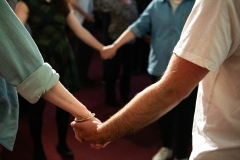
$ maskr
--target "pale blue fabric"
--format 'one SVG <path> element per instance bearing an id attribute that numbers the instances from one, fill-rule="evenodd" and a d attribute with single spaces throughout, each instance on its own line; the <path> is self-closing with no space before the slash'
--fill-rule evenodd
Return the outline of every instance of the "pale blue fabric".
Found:
<path id="1" fill-rule="evenodd" d="M 143 35 L 147 33 L 151 33 L 151 46 L 148 63 L 148 73 L 151 75 L 158 76 L 158 77 L 162 76 L 169 62 L 173 49 L 180 37 L 181 32 L 188 16 L 190 13 L 195 2 L 194 0 L 184 0 L 178 7 L 174 14 L 173 13 L 171 5 L 168 0 L 153 0 L 144 11 L 140 16 L 137 21 L 134 22 L 129 28 L 137 37 L 141 37 Z"/>
<path id="2" fill-rule="evenodd" d="M 18 127 L 18 119 L 19 109 L 16 90 L 26 99 L 30 102 L 35 103 L 41 96 L 43 94 L 51 88 L 57 83 L 59 79 L 59 75 L 51 68 L 51 66 L 44 62 L 42 57 L 37 47 L 29 34 L 25 28 L 17 18 L 12 10 L 5 0 L 0 0 L 0 143 L 5 147 L 12 151 L 15 140 Z"/>

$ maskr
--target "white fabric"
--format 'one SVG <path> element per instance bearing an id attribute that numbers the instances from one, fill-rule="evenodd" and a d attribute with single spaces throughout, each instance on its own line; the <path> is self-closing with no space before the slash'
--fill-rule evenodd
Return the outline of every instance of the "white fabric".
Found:
<path id="1" fill-rule="evenodd" d="M 177 55 L 209 70 L 209 74 L 200 82 L 195 113 L 193 131 L 193 150 L 190 159 L 193 160 L 240 160 L 240 46 L 240 13 L 239 8 L 240 4 L 240 0 L 197 0 L 183 30 L 181 37 L 174 50 Z"/>
<path id="2" fill-rule="evenodd" d="M 75 0 L 79 3 L 78 4 L 82 9 L 82 10 L 88 14 L 93 16 L 93 0 Z M 84 20 L 84 16 L 76 10 L 75 13 L 76 16 L 81 24 L 82 24 Z"/>

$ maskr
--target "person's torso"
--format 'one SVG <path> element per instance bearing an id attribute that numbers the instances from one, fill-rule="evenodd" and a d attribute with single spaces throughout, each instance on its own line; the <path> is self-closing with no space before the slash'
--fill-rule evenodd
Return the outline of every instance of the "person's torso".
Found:
<path id="1" fill-rule="evenodd" d="M 127 28 L 127 27 L 135 21 L 138 17 L 138 12 L 137 8 L 136 3 L 134 0 L 129 4 L 124 3 L 120 0 L 116 0 L 113 2 L 111 2 L 111 6 L 109 6 L 109 10 L 108 11 L 110 15 L 111 18 L 110 23 L 108 30 L 110 38 L 114 40 L 118 38 Z"/>
<path id="2" fill-rule="evenodd" d="M 197 159 L 204 159 L 208 157 L 213 159 L 218 158 L 221 160 L 230 159 L 228 160 L 240 159 L 240 80 L 240 45 L 237 51 L 230 57 L 226 59 L 217 72 L 212 72 L 208 73 L 200 85 L 196 106 L 193 131 L 193 142 L 194 149 L 193 156 L 197 155 Z"/>
<path id="3" fill-rule="evenodd" d="M 60 40 L 64 39 L 65 35 L 65 31 L 66 19 L 58 10 L 53 0 L 51 2 L 47 2 L 44 0 L 23 0 L 27 5 L 29 9 L 29 16 L 27 22 L 29 25 L 31 29 L 31 33 L 34 40 L 37 44 L 46 45 L 52 45 L 55 43 L 59 43 Z"/>
<path id="4" fill-rule="evenodd" d="M 181 3 L 176 9 L 174 13 L 171 5 L 169 1 L 163 1 L 155 0 L 147 14 L 150 14 L 149 31 L 151 34 L 151 51 L 150 49 L 148 72 L 152 75 L 158 76 L 162 76 L 167 66 L 173 51 L 174 46 L 175 46 L 179 39 L 184 25 L 191 11 L 194 4 L 194 0 L 186 0 Z"/>
<path id="5" fill-rule="evenodd" d="M 197 1 L 193 9 L 192 13 L 189 17 L 183 30 L 180 40 L 174 49 L 174 52 L 180 57 L 209 70 L 209 72 L 199 84 L 197 100 L 193 128 L 193 150 L 190 159 L 198 160 L 207 159 L 231 160 L 240 159 L 240 80 L 240 34 L 235 34 L 240 32 L 240 13 L 237 7 L 240 6 L 240 1 L 236 0 L 230 0 L 228 1 Z"/>

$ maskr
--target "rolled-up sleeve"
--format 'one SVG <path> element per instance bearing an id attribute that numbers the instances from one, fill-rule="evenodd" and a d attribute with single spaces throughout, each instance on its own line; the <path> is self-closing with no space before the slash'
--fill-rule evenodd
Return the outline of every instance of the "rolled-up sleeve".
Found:
<path id="1" fill-rule="evenodd" d="M 51 68 L 51 66 L 46 63 L 45 63 L 35 71 L 17 87 L 17 91 L 26 99 L 31 103 L 35 103 L 41 96 L 43 94 L 50 89 L 58 82 L 59 78 L 58 74 Z"/>
<path id="2" fill-rule="evenodd" d="M 0 63 L 0 73 L 3 78 L 11 85 L 17 87 L 17 91 L 27 100 L 32 103 L 34 103 L 47 91 L 51 88 L 57 83 L 59 79 L 59 75 L 53 70 L 49 64 L 45 63 L 36 45 L 31 37 L 28 32 L 18 19 L 5 0 L 0 0 Z"/>
<path id="3" fill-rule="evenodd" d="M 137 37 L 141 37 L 143 35 L 147 33 L 151 30 L 151 14 L 152 6 L 154 3 L 155 2 L 151 2 L 140 16 L 135 22 L 128 27 L 128 29 L 132 31 Z"/>

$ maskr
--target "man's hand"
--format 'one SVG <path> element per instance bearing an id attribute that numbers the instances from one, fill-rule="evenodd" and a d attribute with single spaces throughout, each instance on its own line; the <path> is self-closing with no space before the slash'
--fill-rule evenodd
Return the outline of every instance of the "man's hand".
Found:
<path id="1" fill-rule="evenodd" d="M 115 49 L 114 45 L 107 45 L 109 46 L 104 46 L 102 51 L 101 52 L 101 57 L 104 59 L 110 59 L 114 57 L 116 53 L 116 47 Z"/>
<path id="2" fill-rule="evenodd" d="M 76 122 L 77 126 L 81 126 L 78 128 L 74 128 L 73 126 L 74 133 L 75 131 L 75 136 L 78 141 L 83 142 L 83 140 L 81 136 L 81 131 L 83 130 L 89 133 L 96 133 L 98 127 L 101 123 L 101 121 L 94 117 L 92 119 L 85 121 L 81 122 L 77 122 L 73 121 L 71 124 L 72 127 L 73 125 L 72 126 L 73 122 L 75 124 Z"/>
<path id="3" fill-rule="evenodd" d="M 101 123 L 97 118 L 82 122 L 77 122 L 73 121 L 71 124 L 75 133 L 75 136 L 78 141 L 82 142 L 84 141 L 89 142 L 91 143 L 91 147 L 97 149 L 103 148 L 109 143 L 110 143 L 107 139 L 106 135 L 101 132 Z M 97 127 L 90 127 L 94 125 Z"/>

